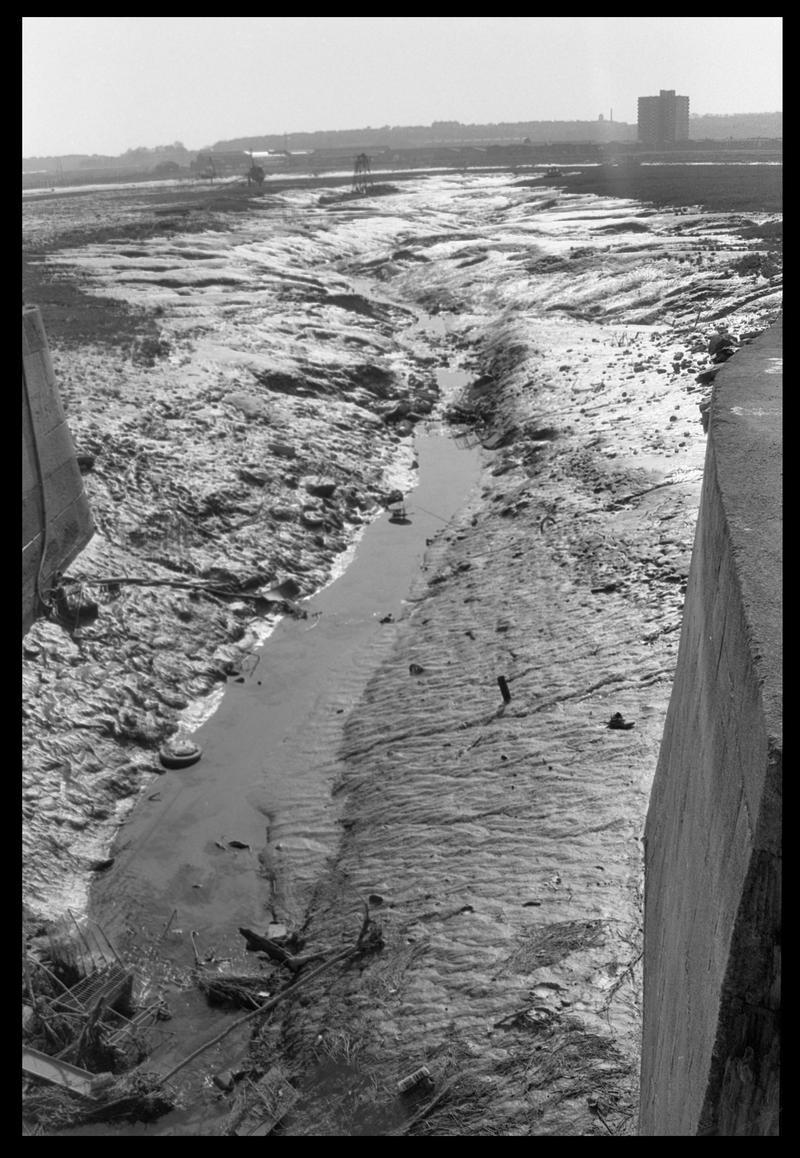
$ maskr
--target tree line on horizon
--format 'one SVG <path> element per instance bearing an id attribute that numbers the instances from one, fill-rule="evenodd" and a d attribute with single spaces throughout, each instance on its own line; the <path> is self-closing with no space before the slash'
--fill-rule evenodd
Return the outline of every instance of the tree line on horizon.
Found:
<path id="1" fill-rule="evenodd" d="M 599 119 L 594 121 L 542 121 L 465 124 L 455 121 L 435 121 L 429 126 L 399 126 L 262 135 L 221 140 L 197 150 L 189 150 L 179 141 L 166 145 L 133 148 L 117 156 L 81 154 L 23 157 L 23 168 L 100 168 L 106 166 L 152 168 L 160 164 L 175 164 L 187 168 L 200 152 L 309 151 L 340 148 L 377 149 L 384 148 L 395 149 L 466 144 L 553 143 L 583 141 L 595 143 L 637 141 L 637 126 L 626 122 Z M 694 115 L 690 117 L 690 140 L 782 138 L 782 112 L 726 115 Z"/>

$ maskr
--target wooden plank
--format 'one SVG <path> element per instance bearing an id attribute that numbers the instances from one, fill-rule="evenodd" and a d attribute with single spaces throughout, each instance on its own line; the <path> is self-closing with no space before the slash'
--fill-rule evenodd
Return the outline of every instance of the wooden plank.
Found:
<path id="1" fill-rule="evenodd" d="M 46 336 L 38 307 L 23 307 L 22 326 L 23 370 L 24 383 L 22 388 L 27 390 L 36 431 L 40 438 L 65 420 L 62 403 L 57 387 Z M 24 402 L 24 411 L 27 406 Z"/>
<path id="2" fill-rule="evenodd" d="M 23 357 L 31 353 L 35 353 L 48 348 L 44 327 L 39 308 L 35 306 L 23 306 L 22 317 L 22 344 Z"/>
<path id="3" fill-rule="evenodd" d="M 77 500 L 59 514 L 48 527 L 47 553 L 43 574 L 47 580 L 56 570 L 63 571 L 89 541 L 94 529 L 88 510 L 83 502 Z M 42 537 L 38 536 L 23 549 L 23 583 L 30 574 L 37 572 Z"/>
<path id="4" fill-rule="evenodd" d="M 24 360 L 24 369 L 34 426 L 40 437 L 65 422 L 65 415 L 59 394 L 52 373 L 48 375 L 44 368 L 41 355 L 34 355 Z"/>
<path id="5" fill-rule="evenodd" d="M 87 1071 L 23 1045 L 22 1050 L 22 1069 L 24 1073 L 86 1097 L 94 1097 L 93 1088 L 99 1075 Z"/>
<path id="6" fill-rule="evenodd" d="M 43 476 L 47 477 L 69 460 L 75 461 L 76 475 L 81 477 L 75 459 L 75 450 L 71 432 L 66 422 L 45 434 L 39 436 L 38 442 L 39 454 Z M 40 482 L 39 471 L 32 429 L 26 407 L 23 407 L 22 452 L 22 485 L 24 494 Z"/>
<path id="7" fill-rule="evenodd" d="M 47 555 L 41 570 L 42 590 L 49 591 L 55 573 L 64 571 L 93 536 L 94 528 L 75 455 L 74 444 L 64 413 L 54 374 L 45 332 L 38 307 L 23 307 L 23 426 L 22 439 L 23 515 L 22 524 L 23 552 L 22 582 L 23 636 L 39 611 L 38 587 L 42 544 L 46 542 Z"/>
<path id="8" fill-rule="evenodd" d="M 22 448 L 22 480 L 23 492 L 28 490 L 39 481 L 33 444 L 33 434 L 31 425 L 27 414 L 27 410 L 23 401 Z"/>
<path id="9" fill-rule="evenodd" d="M 44 490 L 48 523 L 52 524 L 69 506 L 76 502 L 85 501 L 81 477 L 74 459 L 70 459 L 64 463 L 46 479 Z M 42 532 L 43 509 L 41 499 L 41 488 L 36 486 L 23 496 L 22 541 L 23 548 Z"/>
<path id="10" fill-rule="evenodd" d="M 84 498 L 82 497 L 65 509 L 49 527 L 47 557 L 43 571 L 43 586 L 45 591 L 49 590 L 55 571 L 64 571 L 91 539 L 94 529 L 89 510 Z M 31 625 L 38 611 L 38 600 L 36 591 L 41 545 L 41 535 L 23 549 L 22 593 L 23 636 Z"/>

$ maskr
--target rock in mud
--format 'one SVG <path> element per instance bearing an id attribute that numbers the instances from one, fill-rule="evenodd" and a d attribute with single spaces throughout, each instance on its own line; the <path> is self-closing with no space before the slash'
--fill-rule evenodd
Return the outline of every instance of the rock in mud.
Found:
<path id="1" fill-rule="evenodd" d="M 312 479 L 305 482 L 305 489 L 311 496 L 322 498 L 331 498 L 337 490 L 337 484 L 335 481 L 320 479 L 316 480 Z"/>

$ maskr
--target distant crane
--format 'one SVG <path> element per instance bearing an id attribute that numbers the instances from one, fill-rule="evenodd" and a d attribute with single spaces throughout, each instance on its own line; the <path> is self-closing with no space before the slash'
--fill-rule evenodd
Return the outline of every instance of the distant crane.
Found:
<path id="1" fill-rule="evenodd" d="M 372 178 L 370 166 L 370 157 L 365 153 L 361 153 L 355 158 L 352 189 L 353 193 L 364 194 L 368 192 L 371 186 Z"/>

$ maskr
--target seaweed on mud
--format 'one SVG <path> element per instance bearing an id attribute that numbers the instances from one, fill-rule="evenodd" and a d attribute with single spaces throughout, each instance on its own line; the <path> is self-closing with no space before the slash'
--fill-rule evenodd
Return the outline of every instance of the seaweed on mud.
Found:
<path id="1" fill-rule="evenodd" d="M 603 922 L 599 920 L 569 921 L 546 925 L 532 925 L 518 937 L 518 946 L 507 959 L 502 971 L 526 973 L 555 964 L 574 952 L 598 945 L 604 939 Z"/>
<path id="2" fill-rule="evenodd" d="M 100 1101 L 52 1086 L 39 1086 L 28 1091 L 24 1100 L 24 1110 L 26 1121 L 42 1129 L 76 1126 L 96 1122 L 116 1121 L 145 1122 L 153 1121 L 175 1108 L 175 1098 L 163 1089 L 157 1075 L 138 1073 L 119 1079 L 113 1088 L 113 1095 Z"/>
<path id="3" fill-rule="evenodd" d="M 35 1132 L 42 1133 L 47 1129 L 76 1124 L 91 1105 L 91 1099 L 55 1086 L 42 1085 L 25 1091 L 23 1095 L 23 1108 L 26 1121 L 35 1127 Z"/>
<path id="4" fill-rule="evenodd" d="M 503 1043 L 507 1054 L 494 1071 L 502 1077 L 502 1103 L 498 1098 L 496 1082 L 483 1091 L 476 1087 L 460 1105 L 454 1098 L 449 1113 L 458 1116 L 459 1133 L 472 1135 L 521 1134 L 548 1136 L 631 1135 L 635 1132 L 638 1086 L 636 1066 L 618 1050 L 612 1039 L 587 1031 L 578 1018 L 553 1014 L 542 1024 L 515 1021 Z"/>
<path id="5" fill-rule="evenodd" d="M 323 1035 L 303 1076 L 295 1085 L 300 1094 L 292 1113 L 292 1136 L 334 1136 L 351 1137 L 380 1135 L 395 1125 L 401 1116 L 396 1105 L 397 1099 L 389 1096 L 376 1076 L 377 1064 L 359 1040 L 344 1030 L 329 1030 Z"/>
<path id="6" fill-rule="evenodd" d="M 256 1009 L 263 1003 L 267 996 L 268 979 L 264 976 L 211 974 L 200 974 L 197 985 L 205 995 L 210 1005 L 231 1008 Z"/>

